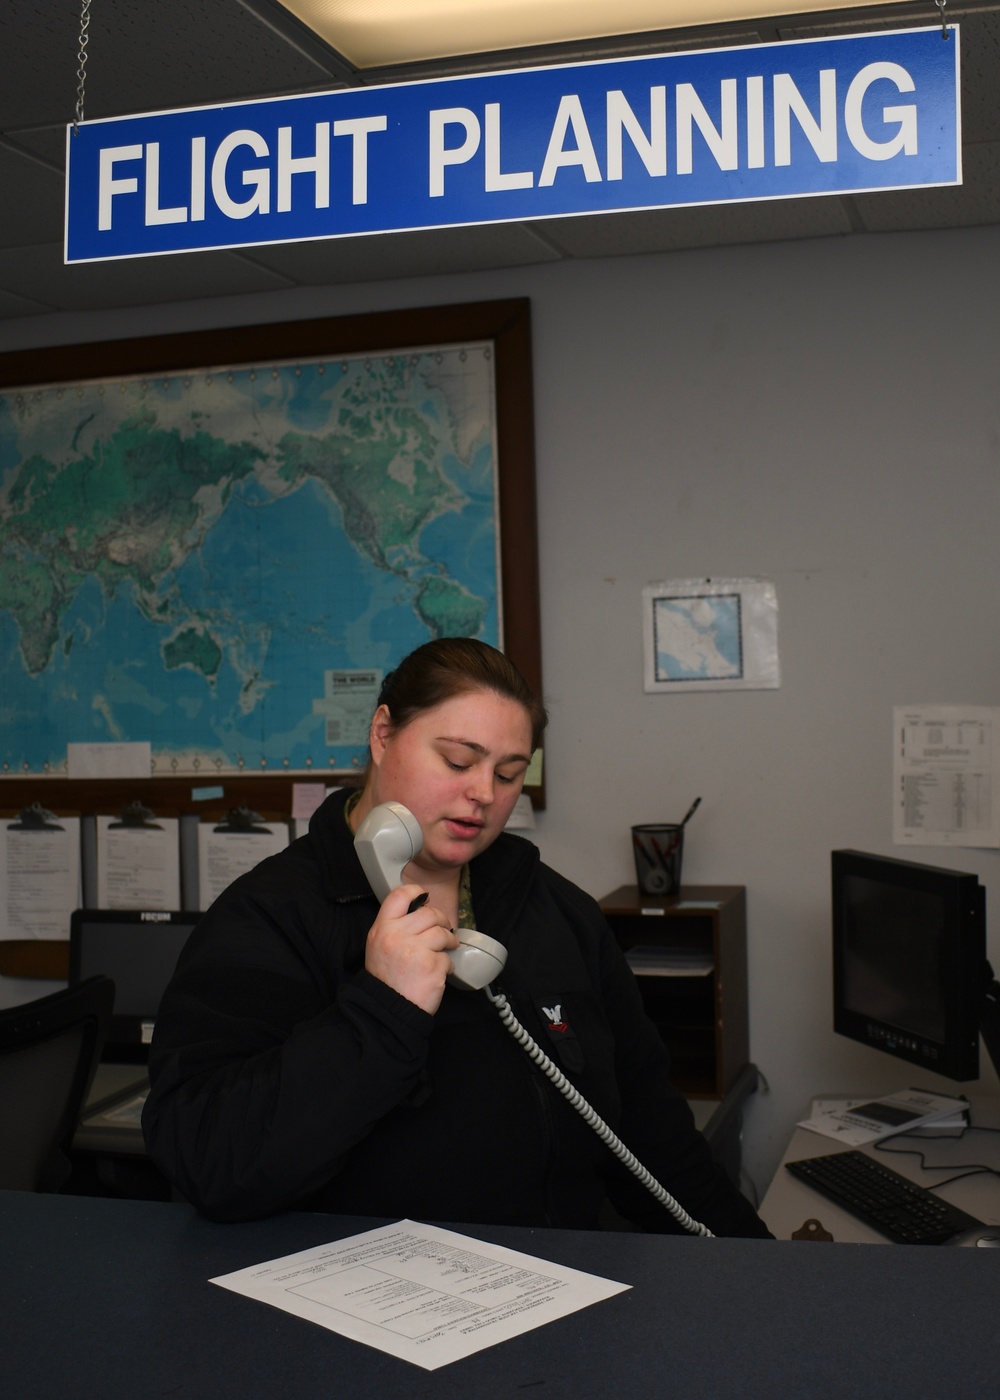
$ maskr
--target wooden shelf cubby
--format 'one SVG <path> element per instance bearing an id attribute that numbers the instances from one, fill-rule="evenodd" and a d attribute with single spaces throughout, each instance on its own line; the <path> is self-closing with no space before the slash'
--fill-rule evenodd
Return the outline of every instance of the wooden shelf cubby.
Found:
<path id="1" fill-rule="evenodd" d="M 682 886 L 680 894 L 669 898 L 641 895 L 636 885 L 625 885 L 598 901 L 625 954 L 641 947 L 670 967 L 669 975 L 635 967 L 647 1013 L 657 1027 L 671 1055 L 674 1084 L 690 1098 L 722 1098 L 749 1061 L 745 888 L 737 885 Z"/>

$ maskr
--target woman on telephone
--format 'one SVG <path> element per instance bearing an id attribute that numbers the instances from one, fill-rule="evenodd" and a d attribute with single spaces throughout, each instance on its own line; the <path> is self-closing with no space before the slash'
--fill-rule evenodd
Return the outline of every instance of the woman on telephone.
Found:
<path id="1" fill-rule="evenodd" d="M 187 945 L 160 1009 L 150 1055 L 151 1090 L 142 1119 L 149 1155 L 192 1203 L 216 1219 L 247 1219 L 290 1208 L 443 1221 L 597 1228 L 605 1200 L 641 1228 L 672 1233 L 680 1228 L 518 1048 L 485 995 L 449 980 L 457 930 L 478 929 L 505 945 L 506 961 L 499 983 L 517 1019 L 658 1181 L 713 1233 L 767 1237 L 766 1226 L 711 1158 L 683 1097 L 670 1084 L 667 1052 L 644 1013 L 636 984 L 594 900 L 543 864 L 534 845 L 504 831 L 546 721 L 545 711 L 515 668 L 496 650 L 472 639 L 433 640 L 409 655 L 385 679 L 370 729 L 370 760 L 361 791 L 332 793 L 312 819 L 309 834 L 234 883 L 203 917 Z M 357 857 L 354 835 L 368 814 L 385 802 L 401 803 L 418 821 L 424 843 L 380 905 Z"/>

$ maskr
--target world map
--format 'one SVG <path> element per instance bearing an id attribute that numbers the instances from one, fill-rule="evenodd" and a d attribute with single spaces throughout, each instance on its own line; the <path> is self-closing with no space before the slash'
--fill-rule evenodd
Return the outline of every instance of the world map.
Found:
<path id="1" fill-rule="evenodd" d="M 0 393 L 0 767 L 7 774 L 66 774 L 66 742 L 149 741 L 157 774 L 343 770 L 363 764 L 370 716 L 383 674 L 411 649 L 434 636 L 469 635 L 502 646 L 497 511 L 494 375 L 488 342 L 404 352 L 46 386 Z"/>

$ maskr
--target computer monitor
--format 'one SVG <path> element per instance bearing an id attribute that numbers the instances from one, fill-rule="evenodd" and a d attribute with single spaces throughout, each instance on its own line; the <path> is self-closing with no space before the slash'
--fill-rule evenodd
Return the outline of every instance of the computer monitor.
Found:
<path id="1" fill-rule="evenodd" d="M 957 1081 L 979 1078 L 979 1031 L 995 1057 L 997 1000 L 995 984 L 986 955 L 985 891 L 975 875 L 851 850 L 832 852 L 834 988 L 834 1031 Z"/>
<path id="2" fill-rule="evenodd" d="M 173 974 L 181 950 L 200 915 L 194 912 L 95 910 L 81 909 L 72 913 L 70 929 L 70 982 L 74 984 L 96 974 L 105 974 L 114 979 L 116 991 L 111 1023 L 103 1054 L 105 1062 L 146 1064 L 152 1032 L 162 994 Z"/>

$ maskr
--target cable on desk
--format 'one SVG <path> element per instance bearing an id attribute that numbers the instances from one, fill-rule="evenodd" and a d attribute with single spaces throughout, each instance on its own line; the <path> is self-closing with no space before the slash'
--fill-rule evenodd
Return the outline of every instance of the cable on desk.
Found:
<path id="1" fill-rule="evenodd" d="M 889 1144 L 909 1134 L 895 1134 L 873 1143 L 875 1150 L 886 1155 L 912 1155 L 917 1157 L 922 1171 L 952 1170 L 956 1174 L 935 1183 L 927 1183 L 924 1188 L 934 1192 L 952 1183 L 975 1175 L 986 1174 L 1000 1178 L 1000 1169 L 982 1163 L 950 1163 L 937 1165 L 928 1163 L 925 1148 L 915 1147 L 890 1148 Z M 960 1141 L 970 1131 L 996 1132 L 1000 1130 L 992 1128 L 977 1128 L 973 1125 L 969 1125 L 956 1133 L 936 1133 L 930 1137 L 929 1142 L 940 1141 Z"/>

